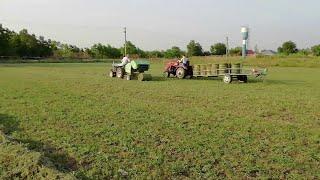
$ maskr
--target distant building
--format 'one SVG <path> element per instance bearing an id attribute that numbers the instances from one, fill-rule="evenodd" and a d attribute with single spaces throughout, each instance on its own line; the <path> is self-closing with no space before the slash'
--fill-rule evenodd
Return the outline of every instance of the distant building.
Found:
<path id="1" fill-rule="evenodd" d="M 252 50 L 247 50 L 247 56 L 255 56 L 257 54 Z"/>
<path id="2" fill-rule="evenodd" d="M 269 56 L 273 56 L 277 54 L 275 51 L 271 50 L 263 50 L 259 53 L 262 55 Z"/>

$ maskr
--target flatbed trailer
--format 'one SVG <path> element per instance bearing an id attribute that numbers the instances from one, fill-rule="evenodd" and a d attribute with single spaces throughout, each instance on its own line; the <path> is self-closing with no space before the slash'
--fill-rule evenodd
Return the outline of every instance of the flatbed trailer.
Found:
<path id="1" fill-rule="evenodd" d="M 217 64 L 215 65 L 194 65 L 193 73 L 193 77 L 222 77 L 224 82 L 228 84 L 235 80 L 246 83 L 248 82 L 248 77 L 251 76 L 256 78 L 261 77 L 263 77 L 267 75 L 267 69 L 246 68 L 243 68 L 240 64 L 236 64 L 234 68 L 229 64 L 225 64 L 223 68 L 218 68 L 221 67 Z"/>

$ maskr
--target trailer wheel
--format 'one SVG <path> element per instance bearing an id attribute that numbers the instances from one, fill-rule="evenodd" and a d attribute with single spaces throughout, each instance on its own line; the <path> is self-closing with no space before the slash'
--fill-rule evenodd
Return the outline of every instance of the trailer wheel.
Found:
<path id="1" fill-rule="evenodd" d="M 229 84 L 232 82 L 232 77 L 228 74 L 226 74 L 223 79 L 224 83 Z"/>
<path id="2" fill-rule="evenodd" d="M 188 75 L 184 78 L 188 79 L 192 79 L 194 77 L 190 75 Z"/>
<path id="3" fill-rule="evenodd" d="M 176 76 L 180 79 L 186 78 L 185 77 L 186 72 L 185 69 L 180 67 L 181 68 L 178 68 L 176 72 Z"/>
<path id="4" fill-rule="evenodd" d="M 237 78 L 239 81 L 243 81 L 242 78 L 243 80 L 243 76 L 242 75 L 238 75 L 240 76 L 237 76 Z"/>
<path id="5" fill-rule="evenodd" d="M 242 80 L 245 84 L 246 83 L 248 82 L 248 77 L 245 75 L 243 75 Z"/>
<path id="6" fill-rule="evenodd" d="M 124 76 L 124 69 L 122 68 L 117 68 L 116 74 L 117 78 L 123 78 Z"/>
<path id="7" fill-rule="evenodd" d="M 114 77 L 116 76 L 115 71 L 114 73 L 111 69 L 109 73 L 109 77 L 113 78 Z"/>
<path id="8" fill-rule="evenodd" d="M 190 71 L 189 69 L 188 76 L 187 74 L 186 78 L 191 79 L 193 78 L 193 71 L 192 66 Z"/>
<path id="9" fill-rule="evenodd" d="M 239 75 L 241 76 L 237 76 L 237 78 L 240 82 L 247 83 L 248 79 L 246 75 Z"/>

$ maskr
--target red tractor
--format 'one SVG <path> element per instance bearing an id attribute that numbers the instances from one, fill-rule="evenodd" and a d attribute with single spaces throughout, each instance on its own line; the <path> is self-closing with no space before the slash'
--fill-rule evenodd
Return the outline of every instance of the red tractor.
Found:
<path id="1" fill-rule="evenodd" d="M 192 78 L 193 76 L 193 67 L 191 66 L 190 65 L 189 61 L 185 63 L 183 63 L 178 60 L 170 60 L 172 61 L 168 61 L 168 62 L 165 66 L 164 76 L 168 78 L 172 75 L 180 79 L 183 79 L 187 77 Z"/>

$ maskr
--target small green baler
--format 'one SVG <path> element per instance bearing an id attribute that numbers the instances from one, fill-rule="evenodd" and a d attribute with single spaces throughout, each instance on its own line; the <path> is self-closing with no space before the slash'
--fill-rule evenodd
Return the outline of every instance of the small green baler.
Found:
<path id="1" fill-rule="evenodd" d="M 134 60 L 124 66 L 120 66 L 116 64 L 113 63 L 112 65 L 112 69 L 110 71 L 110 77 L 126 78 L 128 80 L 136 79 L 140 81 L 148 81 L 152 80 L 152 76 L 150 74 L 146 74 L 150 67 L 150 65 L 149 61 L 145 60 Z"/>

